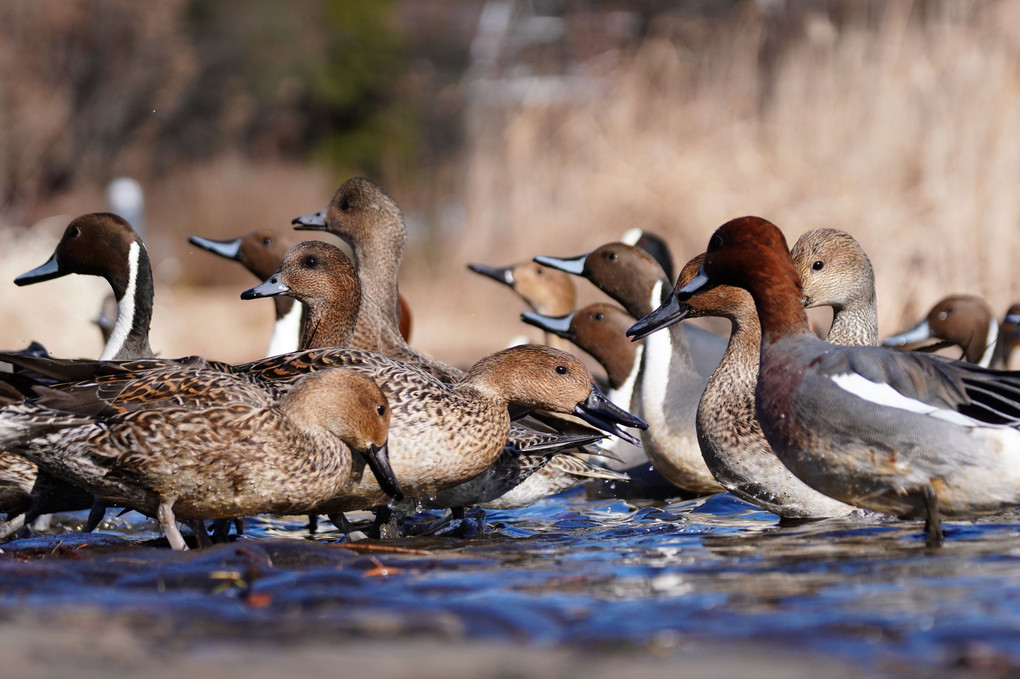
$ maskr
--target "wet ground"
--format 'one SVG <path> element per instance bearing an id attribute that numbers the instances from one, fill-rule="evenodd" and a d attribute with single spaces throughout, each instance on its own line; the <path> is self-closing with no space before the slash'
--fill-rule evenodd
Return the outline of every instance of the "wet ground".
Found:
<path id="1" fill-rule="evenodd" d="M 1020 514 L 1009 514 L 972 523 L 946 523 L 947 543 L 940 550 L 926 548 L 919 523 L 827 521 L 780 528 L 775 518 L 725 495 L 659 507 L 637 507 L 622 501 L 590 501 L 577 492 L 548 499 L 527 509 L 488 513 L 489 530 L 472 538 L 432 537 L 339 544 L 335 529 L 309 535 L 303 520 L 249 519 L 245 536 L 233 543 L 183 554 L 170 553 L 151 522 L 126 515 L 92 535 L 59 532 L 0 546 L 0 658 L 20 676 L 47 676 L 73 670 L 77 676 L 170 676 L 216 671 L 220 679 L 277 675 L 288 670 L 374 677 L 660 676 L 665 672 L 708 676 L 795 677 L 920 676 L 1020 676 Z M 72 528 L 79 517 L 62 518 Z"/>

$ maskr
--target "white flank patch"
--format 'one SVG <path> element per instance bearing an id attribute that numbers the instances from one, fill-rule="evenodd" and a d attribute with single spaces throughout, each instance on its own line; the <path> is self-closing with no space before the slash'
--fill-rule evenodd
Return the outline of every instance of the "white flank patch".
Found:
<path id="1" fill-rule="evenodd" d="M 989 367 L 994 356 L 998 338 L 999 330 L 999 324 L 995 318 L 991 318 L 989 324 L 986 339 L 986 349 L 977 365 L 983 367 Z"/>
<path id="2" fill-rule="evenodd" d="M 272 336 L 266 356 L 274 356 L 299 350 L 301 338 L 301 322 L 303 311 L 303 305 L 299 302 L 295 301 L 290 310 L 286 315 L 275 322 Z"/>
<path id="3" fill-rule="evenodd" d="M 128 255 L 129 273 L 128 283 L 123 298 L 119 301 L 117 322 L 101 355 L 99 360 L 112 360 L 119 352 L 126 341 L 132 327 L 136 308 L 137 283 L 140 255 L 140 246 L 138 242 L 131 242 Z"/>
<path id="4" fill-rule="evenodd" d="M 883 406 L 929 416 L 959 425 L 970 427 L 983 427 L 992 426 L 966 416 L 956 411 L 942 408 L 938 408 L 922 402 L 905 396 L 887 384 L 873 382 L 856 373 L 835 375 L 830 378 L 840 388 L 864 400 Z"/>

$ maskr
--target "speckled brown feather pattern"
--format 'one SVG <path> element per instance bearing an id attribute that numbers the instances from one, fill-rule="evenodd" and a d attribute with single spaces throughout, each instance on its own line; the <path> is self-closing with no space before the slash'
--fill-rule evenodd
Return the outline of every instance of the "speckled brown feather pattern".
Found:
<path id="1" fill-rule="evenodd" d="M 168 503 L 179 518 L 220 518 L 262 512 L 287 513 L 304 512 L 340 491 L 351 469 L 350 451 L 340 436 L 361 446 L 368 440 L 384 444 L 389 410 L 380 416 L 373 408 L 386 402 L 372 381 L 349 371 L 330 370 L 296 381 L 289 395 L 278 401 L 266 390 L 247 389 L 244 399 L 237 399 L 229 388 L 214 392 L 230 396 L 229 401 L 199 408 L 164 404 L 131 412 L 97 418 L 79 416 L 28 403 L 10 405 L 0 411 L 0 435 L 9 448 L 57 476 L 78 483 L 107 500 L 125 504 L 154 515 L 161 503 Z M 357 396 L 359 390 L 368 390 L 368 399 Z M 356 412 L 367 405 L 369 413 Z M 214 376 L 222 383 L 225 376 Z"/>

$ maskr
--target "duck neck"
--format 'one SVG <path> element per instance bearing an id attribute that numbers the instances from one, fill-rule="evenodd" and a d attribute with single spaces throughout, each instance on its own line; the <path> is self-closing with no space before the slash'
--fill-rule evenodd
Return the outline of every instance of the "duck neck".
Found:
<path id="1" fill-rule="evenodd" d="M 878 325 L 877 308 L 872 297 L 870 304 L 863 304 L 834 309 L 833 321 L 827 336 L 827 341 L 832 344 L 851 346 L 873 346 L 878 344 Z"/>
<path id="2" fill-rule="evenodd" d="M 304 350 L 323 347 L 345 347 L 350 345 L 357 316 L 358 305 L 354 303 L 345 303 L 341 300 L 308 300 L 306 304 L 307 314 L 304 324 L 300 349 Z"/>
<path id="3" fill-rule="evenodd" d="M 773 265 L 753 268 L 746 271 L 746 286 L 754 301 L 760 324 L 763 346 L 771 344 L 784 338 L 803 333 L 811 334 L 807 316 L 801 300 L 803 295 L 797 273 L 787 254 L 785 262 L 772 257 L 768 260 Z"/>
<path id="4" fill-rule="evenodd" d="M 999 336 L 999 325 L 996 319 L 990 316 L 988 323 L 983 332 L 979 331 L 966 348 L 965 352 L 966 360 L 982 367 L 990 367 L 996 356 L 996 352 Z"/>
<path id="5" fill-rule="evenodd" d="M 99 360 L 108 360 L 153 357 L 148 338 L 153 306 L 154 288 L 150 261 L 145 248 L 139 241 L 133 241 L 129 248 L 127 260 L 128 268 L 126 277 L 108 276 L 107 279 L 113 290 L 118 306 L 118 318 Z"/>
<path id="6" fill-rule="evenodd" d="M 352 346 L 378 351 L 390 346 L 407 346 L 399 331 L 398 274 L 406 243 L 406 229 L 401 221 L 399 236 L 392 238 L 372 238 L 357 244 L 351 244 L 362 292 L 359 314 L 355 330 Z"/>

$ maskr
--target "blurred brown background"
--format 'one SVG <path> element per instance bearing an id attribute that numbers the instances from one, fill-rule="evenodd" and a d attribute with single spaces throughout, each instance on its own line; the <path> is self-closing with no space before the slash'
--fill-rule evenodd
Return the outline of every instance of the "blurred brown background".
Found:
<path id="1" fill-rule="evenodd" d="M 1020 3 L 1001 1 L 732 0 L 672 1 L 410 0 L 364 3 L 324 0 L 291 3 L 251 0 L 133 2 L 8 0 L 0 9 L 0 346 L 14 349 L 35 338 L 61 356 L 96 356 L 102 347 L 98 330 L 88 326 L 108 288 L 104 281 L 72 277 L 19 289 L 10 280 L 46 260 L 70 218 L 108 207 L 103 190 L 114 176 L 133 176 L 145 188 L 145 235 L 158 281 L 152 347 L 166 356 L 198 353 L 235 362 L 261 356 L 272 323 L 269 301 L 240 302 L 238 293 L 256 282 L 243 269 L 187 246 L 186 236 L 231 237 L 255 228 L 288 227 L 290 218 L 322 208 L 340 181 L 364 174 L 386 188 L 404 209 L 411 238 L 400 281 L 416 315 L 413 345 L 461 365 L 503 346 L 511 334 L 535 334 L 516 320 L 522 307 L 507 291 L 466 271 L 468 260 L 502 265 L 538 254 L 579 255 L 637 225 L 667 237 L 679 265 L 698 252 L 716 226 L 733 217 L 755 213 L 777 222 L 792 243 L 801 232 L 826 225 L 847 229 L 860 240 L 876 266 L 882 335 L 900 330 L 948 292 L 984 295 L 1000 314 L 1020 296 L 1014 273 L 1020 252 Z M 599 298 L 583 286 L 582 302 Z"/>

